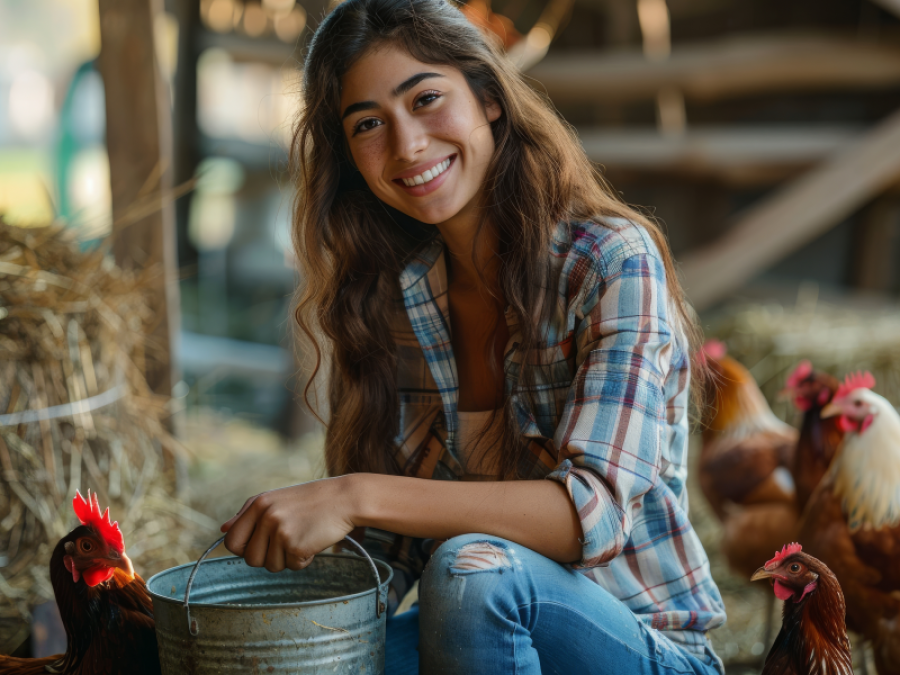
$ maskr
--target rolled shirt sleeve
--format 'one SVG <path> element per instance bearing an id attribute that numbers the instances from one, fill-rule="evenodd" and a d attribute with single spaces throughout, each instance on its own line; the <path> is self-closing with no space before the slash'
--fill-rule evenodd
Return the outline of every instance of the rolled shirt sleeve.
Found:
<path id="1" fill-rule="evenodd" d="M 645 249 L 639 251 L 626 247 L 611 260 L 595 255 L 592 273 L 587 275 L 576 299 L 580 306 L 575 314 L 581 323 L 577 330 L 576 370 L 554 438 L 561 462 L 548 477 L 563 482 L 575 505 L 583 528 L 583 557 L 576 566 L 586 568 L 605 565 L 621 553 L 631 534 L 632 522 L 642 507 L 644 496 L 658 483 L 663 443 L 667 442 L 665 380 L 673 359 L 680 348 L 680 338 L 672 330 L 664 264 L 647 240 Z"/>

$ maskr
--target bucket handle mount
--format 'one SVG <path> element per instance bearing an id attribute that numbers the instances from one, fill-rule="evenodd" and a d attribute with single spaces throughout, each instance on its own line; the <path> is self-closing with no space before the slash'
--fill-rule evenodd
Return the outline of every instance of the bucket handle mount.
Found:
<path id="1" fill-rule="evenodd" d="M 211 552 L 225 540 L 225 535 L 210 546 L 200 557 L 194 567 L 189 577 L 186 588 L 183 606 L 185 610 L 190 634 L 196 637 L 199 633 L 199 626 L 196 618 L 192 618 L 189 603 L 189 595 L 196 575 L 202 562 Z M 381 614 L 386 609 L 386 592 L 383 600 L 381 596 L 381 581 L 376 565 L 364 547 L 347 535 L 342 541 L 349 542 L 367 561 L 376 579 L 376 618 L 380 618 Z"/>

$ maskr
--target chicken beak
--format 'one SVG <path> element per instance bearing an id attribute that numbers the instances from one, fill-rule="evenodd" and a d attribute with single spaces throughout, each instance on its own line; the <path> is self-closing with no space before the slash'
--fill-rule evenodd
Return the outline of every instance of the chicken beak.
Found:
<path id="1" fill-rule="evenodd" d="M 760 567 L 751 577 L 750 581 L 755 581 L 772 578 L 772 574 L 770 574 L 764 567 Z"/>
<path id="2" fill-rule="evenodd" d="M 841 410 L 839 406 L 832 402 L 827 405 L 821 410 L 820 417 L 824 419 L 832 417 L 841 413 Z"/>
<path id="3" fill-rule="evenodd" d="M 105 559 L 105 563 L 110 567 L 113 567 L 122 571 L 130 582 L 134 579 L 135 575 L 132 563 L 129 557 L 124 552 L 117 558 L 112 557 Z"/>

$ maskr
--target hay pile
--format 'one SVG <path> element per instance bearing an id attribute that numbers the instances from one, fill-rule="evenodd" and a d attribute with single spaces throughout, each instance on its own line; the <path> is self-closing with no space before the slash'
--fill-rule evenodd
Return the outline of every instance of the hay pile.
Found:
<path id="1" fill-rule="evenodd" d="M 809 358 L 816 369 L 826 371 L 842 379 L 847 373 L 859 370 L 870 370 L 877 380 L 875 390 L 896 405 L 900 404 L 900 312 L 896 306 L 849 300 L 826 302 L 819 300 L 815 285 L 803 288 L 796 304 L 760 303 L 737 304 L 727 309 L 714 320 L 707 334 L 723 340 L 728 346 L 729 354 L 749 368 L 777 415 L 790 422 L 795 421 L 795 412 L 789 402 L 779 400 L 778 393 L 784 385 L 786 377 L 799 361 Z"/>
<path id="2" fill-rule="evenodd" d="M 95 491 L 122 528 L 128 552 L 142 577 L 195 558 L 199 537 L 206 540 L 215 524 L 176 498 L 181 447 L 166 431 L 167 400 L 150 393 L 141 372 L 155 352 L 146 337 L 154 322 L 147 295 L 147 279 L 156 271 L 134 274 L 117 269 L 102 249 L 84 253 L 56 227 L 17 229 L 0 221 L 0 619 L 27 618 L 32 605 L 54 598 L 47 568 L 53 546 L 77 524 L 71 504 L 75 489 Z"/>

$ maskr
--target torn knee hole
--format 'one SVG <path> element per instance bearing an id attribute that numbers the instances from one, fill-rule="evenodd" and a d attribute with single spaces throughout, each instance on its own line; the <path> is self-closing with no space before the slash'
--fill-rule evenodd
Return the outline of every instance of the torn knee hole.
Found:
<path id="1" fill-rule="evenodd" d="M 466 544 L 457 551 L 455 559 L 451 567 L 451 572 L 496 571 L 501 571 L 505 568 L 512 568 L 508 551 L 505 547 L 484 541 Z"/>

